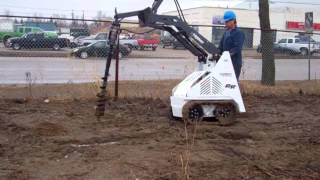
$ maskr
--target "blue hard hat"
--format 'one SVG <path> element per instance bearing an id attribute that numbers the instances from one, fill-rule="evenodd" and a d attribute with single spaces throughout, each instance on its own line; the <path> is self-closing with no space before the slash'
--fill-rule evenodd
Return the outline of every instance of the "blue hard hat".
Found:
<path id="1" fill-rule="evenodd" d="M 223 18 L 224 22 L 228 22 L 229 21 L 237 19 L 236 18 L 236 14 L 232 11 L 226 11 L 224 14 Z"/>

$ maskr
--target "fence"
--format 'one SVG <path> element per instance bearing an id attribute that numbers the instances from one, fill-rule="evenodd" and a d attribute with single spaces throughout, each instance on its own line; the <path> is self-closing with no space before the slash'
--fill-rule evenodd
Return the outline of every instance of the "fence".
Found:
<path id="1" fill-rule="evenodd" d="M 0 48 L 0 84 L 12 84 L 39 83 L 76 83 L 98 81 L 103 75 L 108 47 L 106 41 L 108 28 L 111 23 L 110 21 L 57 19 L 24 17 L 9 17 L 0 19 L 0 38 L 2 42 Z M 137 23 L 130 22 L 121 24 L 123 29 L 120 42 L 120 80 L 149 80 L 182 79 L 197 68 L 197 58 L 183 48 L 181 44 L 164 32 L 145 28 L 139 28 Z M 273 39 L 274 43 L 272 53 L 275 58 L 275 68 L 276 80 L 297 80 L 320 79 L 320 60 L 320 34 L 312 34 L 310 38 L 302 33 L 277 30 L 273 32 Z M 243 66 L 241 76 L 241 80 L 261 80 L 262 62 L 260 39 L 261 33 L 260 29 L 246 28 L 240 28 L 245 35 L 243 55 Z M 216 45 L 220 42 L 224 31 L 224 27 L 208 26 L 194 26 L 197 31 Z M 111 68 L 111 81 L 114 76 L 114 62 Z"/>

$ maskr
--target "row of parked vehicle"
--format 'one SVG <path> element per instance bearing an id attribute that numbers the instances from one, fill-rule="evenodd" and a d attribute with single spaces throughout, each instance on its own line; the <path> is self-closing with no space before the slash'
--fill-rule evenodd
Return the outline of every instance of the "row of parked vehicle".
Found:
<path id="1" fill-rule="evenodd" d="M 56 51 L 60 50 L 62 48 L 66 48 L 68 47 L 73 48 L 72 53 L 74 56 L 84 59 L 91 57 L 107 57 L 109 50 L 109 46 L 107 42 L 108 33 L 99 33 L 95 35 L 89 36 L 79 36 L 75 38 L 65 37 L 48 37 L 45 33 L 41 32 L 29 32 L 20 37 L 15 37 L 7 39 L 5 43 L 6 43 L 7 47 L 13 48 L 14 50 L 38 48 L 51 48 Z M 120 39 L 120 50 L 119 54 L 120 58 L 127 56 L 135 49 L 145 50 L 146 49 L 156 50 L 159 44 L 159 41 L 154 39 L 130 39 Z"/>
<path id="2" fill-rule="evenodd" d="M 67 38 L 49 38 L 44 35 L 44 33 L 28 33 L 19 38 L 12 38 L 8 39 L 7 45 L 15 50 L 19 50 L 22 48 L 30 49 L 33 48 L 51 48 L 56 51 L 60 50 L 61 48 L 70 47 L 70 40 Z M 108 40 L 97 40 L 91 41 L 87 40 L 83 40 L 82 44 L 77 46 L 72 50 L 72 54 L 83 59 L 91 57 L 106 57 L 109 51 L 109 47 L 107 41 Z M 120 50 L 119 57 L 121 58 L 129 55 L 132 50 L 129 46 L 120 44 Z"/>
<path id="3" fill-rule="evenodd" d="M 310 41 L 310 49 L 309 46 L 309 39 L 303 39 L 298 37 L 296 38 L 285 38 L 280 40 L 276 43 L 274 43 L 274 45 L 273 49 L 274 53 L 284 54 L 293 55 L 301 55 L 305 56 L 309 55 L 309 52 L 311 56 L 312 55 L 316 53 L 320 53 L 320 43 L 318 42 L 317 42 L 311 38 Z M 260 44 L 257 49 L 257 52 L 260 53 L 262 52 L 262 47 Z"/>
<path id="4" fill-rule="evenodd" d="M 5 47 L 9 47 L 15 50 L 19 50 L 23 48 L 29 49 L 36 48 L 50 48 L 56 51 L 60 50 L 62 48 L 76 48 L 71 52 L 75 52 L 76 55 L 82 58 L 86 58 L 92 56 L 105 56 L 106 54 L 101 49 L 102 47 L 107 48 L 108 33 L 104 32 L 89 36 L 88 33 L 82 34 L 55 36 L 39 30 L 40 29 L 31 29 L 31 32 L 26 33 L 20 37 L 16 37 L 6 38 L 4 42 Z M 310 37 L 310 48 L 309 45 L 309 39 L 298 37 L 294 38 L 286 38 L 282 39 L 276 43 L 274 43 L 274 53 L 293 55 L 301 55 L 305 56 L 311 54 L 320 53 L 320 43 L 315 41 Z M 176 49 L 185 47 L 172 36 L 165 36 L 161 38 L 161 42 L 155 39 L 136 39 L 127 37 L 120 39 L 121 49 L 120 56 L 127 56 L 133 50 L 143 50 L 150 49 L 155 51 L 160 43 L 163 48 L 172 47 Z M 29 30 L 24 27 L 20 27 L 16 30 L 23 32 Z M 262 47 L 260 44 L 257 49 L 258 54 L 262 52 Z M 107 45 L 102 46 L 103 43 Z M 101 51 L 101 53 L 96 52 Z"/>
<path id="5" fill-rule="evenodd" d="M 120 39 L 120 44 L 128 46 L 131 50 L 135 49 L 140 50 L 152 49 L 154 51 L 156 50 L 160 42 L 159 40 L 155 39 L 140 39 L 126 38 L 122 38 L 124 39 Z M 108 36 L 108 33 L 100 33 L 90 36 L 80 36 L 72 40 L 71 41 L 71 47 L 87 46 L 88 45 L 102 40 L 106 40 Z"/>
<path id="6" fill-rule="evenodd" d="M 49 37 L 43 32 L 30 32 L 20 37 L 16 37 L 7 39 L 5 43 L 6 43 L 7 47 L 13 48 L 15 50 L 19 50 L 23 48 L 27 49 L 38 48 L 50 48 L 56 51 L 60 50 L 62 48 L 66 48 L 68 47 L 73 48 L 72 53 L 77 57 L 84 59 L 94 56 L 97 57 L 106 57 L 109 51 L 109 47 L 107 41 L 108 37 L 108 33 L 99 33 L 95 35 L 89 36 L 78 36 L 75 38 L 71 36 Z M 126 38 L 124 39 L 120 39 L 120 52 L 119 54 L 120 58 L 127 56 L 131 53 L 132 50 L 137 49 L 141 50 L 150 49 L 154 51 L 156 50 L 159 44 L 159 40 L 153 39 L 134 39 Z"/>

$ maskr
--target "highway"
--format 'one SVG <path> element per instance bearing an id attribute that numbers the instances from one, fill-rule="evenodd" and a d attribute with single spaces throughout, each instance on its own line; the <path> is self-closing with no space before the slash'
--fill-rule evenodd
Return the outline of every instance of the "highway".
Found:
<path id="1" fill-rule="evenodd" d="M 52 58 L 44 57 L 0 57 L 0 84 L 23 84 L 27 83 L 42 84 L 73 83 L 94 82 L 99 80 L 104 73 L 105 65 L 105 59 L 94 59 L 82 60 L 74 58 L 60 58 L 56 57 Z M 196 69 L 197 65 L 197 60 L 192 58 L 182 59 L 176 58 L 172 59 L 166 58 L 127 58 L 120 60 L 120 80 L 154 80 L 177 79 L 182 79 Z M 282 59 L 280 60 L 276 60 L 276 80 L 306 80 L 308 77 L 308 61 L 305 59 Z M 260 80 L 261 76 L 261 60 L 245 58 L 241 76 L 241 80 Z M 320 79 L 320 59 L 311 59 L 311 79 Z M 115 64 L 113 60 L 110 73 L 110 80 L 114 80 Z"/>

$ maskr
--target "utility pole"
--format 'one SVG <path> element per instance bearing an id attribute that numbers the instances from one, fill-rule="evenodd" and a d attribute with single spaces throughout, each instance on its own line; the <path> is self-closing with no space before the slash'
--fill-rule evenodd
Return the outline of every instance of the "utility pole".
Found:
<path id="1" fill-rule="evenodd" d="M 85 20 L 84 10 L 82 10 L 82 14 L 83 26 L 85 23 L 84 18 Z"/>
<path id="2" fill-rule="evenodd" d="M 74 10 L 72 10 L 72 15 L 71 13 L 72 19 L 72 25 L 74 25 L 75 24 L 74 19 Z"/>

